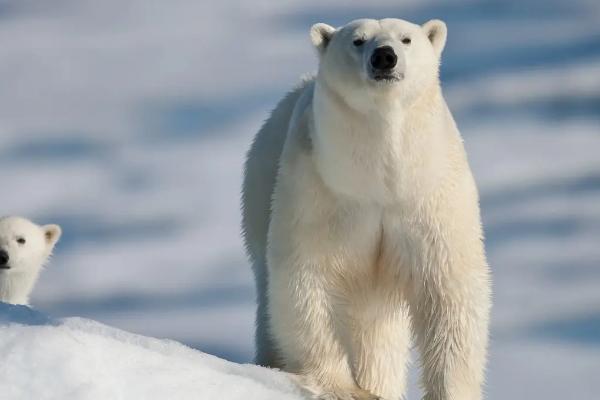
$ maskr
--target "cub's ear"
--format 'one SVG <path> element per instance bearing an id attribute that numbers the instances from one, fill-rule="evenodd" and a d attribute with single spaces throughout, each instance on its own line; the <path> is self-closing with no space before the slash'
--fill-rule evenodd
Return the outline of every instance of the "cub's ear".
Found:
<path id="1" fill-rule="evenodd" d="M 310 35 L 312 43 L 318 51 L 320 55 L 325 51 L 336 29 L 329 25 L 322 23 L 317 23 L 312 26 L 310 30 Z"/>
<path id="2" fill-rule="evenodd" d="M 45 237 L 46 242 L 50 248 L 53 248 L 56 243 L 59 239 L 61 235 L 62 231 L 59 225 L 51 224 L 50 225 L 46 225 L 42 227 Z"/>
<path id="3" fill-rule="evenodd" d="M 447 29 L 446 25 L 442 20 L 434 19 L 429 21 L 422 25 L 422 28 L 425 34 L 431 43 L 439 59 L 445 46 L 447 37 Z"/>

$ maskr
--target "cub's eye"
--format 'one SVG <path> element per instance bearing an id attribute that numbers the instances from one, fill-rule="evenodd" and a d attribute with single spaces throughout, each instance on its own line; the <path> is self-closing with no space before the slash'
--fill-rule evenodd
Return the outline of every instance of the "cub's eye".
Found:
<path id="1" fill-rule="evenodd" d="M 22 245 L 26 243 L 26 242 L 25 238 L 19 237 L 20 238 L 16 238 L 18 239 L 16 240 L 18 244 Z"/>
<path id="2" fill-rule="evenodd" d="M 354 46 L 358 47 L 362 46 L 365 42 L 365 40 L 361 38 L 357 39 L 356 38 L 353 42 Z"/>
<path id="3" fill-rule="evenodd" d="M 407 45 L 411 43 L 411 39 L 407 37 L 402 39 L 402 43 Z"/>

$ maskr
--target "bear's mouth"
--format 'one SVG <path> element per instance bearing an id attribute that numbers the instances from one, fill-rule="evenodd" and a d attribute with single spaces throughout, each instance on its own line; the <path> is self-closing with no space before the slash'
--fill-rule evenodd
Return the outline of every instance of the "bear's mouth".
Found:
<path id="1" fill-rule="evenodd" d="M 404 74 L 400 73 L 380 73 L 372 75 L 372 79 L 378 82 L 387 83 L 393 83 L 401 81 L 404 77 Z"/>
<path id="2" fill-rule="evenodd" d="M 8 270 L 12 268 L 8 265 L 0 265 L 0 269 Z"/>

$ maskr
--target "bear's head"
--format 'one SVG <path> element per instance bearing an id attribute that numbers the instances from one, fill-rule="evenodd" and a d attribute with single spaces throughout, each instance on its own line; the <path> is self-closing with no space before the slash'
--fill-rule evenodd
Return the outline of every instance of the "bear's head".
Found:
<path id="1" fill-rule="evenodd" d="M 439 20 L 432 20 L 421 26 L 399 19 L 360 19 L 336 29 L 326 24 L 318 23 L 312 26 L 310 34 L 312 42 L 319 54 L 319 79 L 351 105 L 359 107 L 382 96 L 391 96 L 406 104 L 417 98 L 422 91 L 438 82 L 440 57 L 446 41 L 447 30 L 445 23 Z"/>
<path id="2" fill-rule="evenodd" d="M 0 274 L 5 273 L 35 273 L 41 268 L 51 254 L 53 249 L 61 234 L 61 228 L 57 225 L 48 225 L 40 226 L 24 218 L 12 216 L 0 218 Z"/>

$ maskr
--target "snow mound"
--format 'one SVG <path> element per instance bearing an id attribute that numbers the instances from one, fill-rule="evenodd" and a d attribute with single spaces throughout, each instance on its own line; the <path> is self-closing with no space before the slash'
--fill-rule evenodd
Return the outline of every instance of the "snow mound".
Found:
<path id="1" fill-rule="evenodd" d="M 303 398 L 299 390 L 283 373 L 249 364 L 243 365 L 232 363 L 192 349 L 174 341 L 151 338 L 129 333 L 83 318 L 52 319 L 28 307 L 0 303 L 0 391 L 2 399 L 67 399 L 90 400 L 123 399 L 195 399 L 275 399 L 282 400 Z"/>

